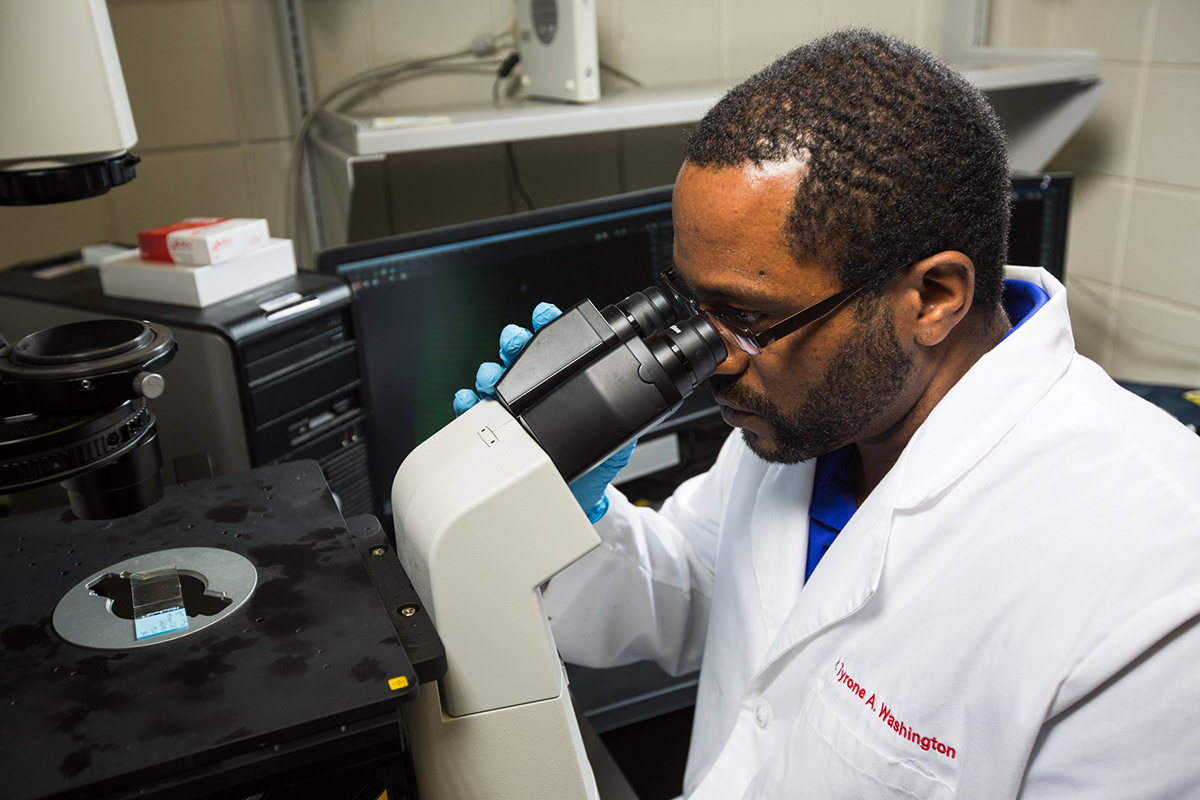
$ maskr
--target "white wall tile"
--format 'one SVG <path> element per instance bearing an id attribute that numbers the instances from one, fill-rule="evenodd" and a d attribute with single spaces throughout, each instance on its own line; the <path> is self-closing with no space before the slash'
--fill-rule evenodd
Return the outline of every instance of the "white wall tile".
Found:
<path id="1" fill-rule="evenodd" d="M 1112 285 L 1099 283 L 1078 275 L 1073 276 L 1068 271 L 1067 278 L 1069 312 L 1077 351 L 1099 364 L 1107 370 L 1110 366 L 1117 323 L 1116 307 L 1120 289 Z"/>
<path id="2" fill-rule="evenodd" d="M 1200 308 L 1200 192 L 1174 190 L 1155 187 L 1138 186 L 1134 189 L 1129 222 L 1129 234 L 1122 277 L 1123 287 Z"/>
<path id="3" fill-rule="evenodd" d="M 491 0 L 492 19 L 497 31 L 514 26 L 516 17 L 515 0 Z M 617 0 L 596 0 L 598 19 L 603 17 L 606 12 Z M 509 44 L 516 43 L 514 38 Z"/>
<path id="4" fill-rule="evenodd" d="M 1200 310 L 1130 293 L 1123 293 L 1118 300 L 1119 317 L 1117 324 L 1113 355 L 1108 371 L 1117 379 L 1148 383 L 1185 386 L 1200 386 Z"/>
<path id="5" fill-rule="evenodd" d="M 468 49 L 475 38 L 508 31 L 513 17 L 511 10 L 505 15 L 491 0 L 459 0 L 443 3 L 417 3 L 388 0 L 363 0 L 354 3 L 343 0 L 308 0 L 310 47 L 321 96 L 351 75 L 389 64 L 446 55 Z M 495 56 L 454 59 L 456 63 L 468 62 L 474 69 L 442 71 L 415 70 L 341 96 L 334 107 L 380 112 L 431 105 L 490 102 L 496 64 L 509 50 L 504 44 Z"/>
<path id="6" fill-rule="evenodd" d="M 1097 49 L 1104 60 L 1141 60 L 1146 54 L 1146 36 L 1153 14 L 1155 4 L 1144 0 L 1062 0 L 1062 17 L 1053 45 L 1063 47 Z"/>
<path id="7" fill-rule="evenodd" d="M 620 0 L 596 0 L 598 51 L 600 60 L 615 64 L 619 61 L 618 50 L 620 10 Z M 493 0 L 494 3 L 501 0 Z"/>
<path id="8" fill-rule="evenodd" d="M 1200 3 L 1195 0 L 1159 0 L 1159 8 L 1152 55 L 1153 61 L 1195 64 L 1200 64 Z"/>
<path id="9" fill-rule="evenodd" d="M 1200 138 L 1200 67 L 1152 67 L 1147 86 L 1136 173 L 1138 178 L 1196 188 L 1200 188 L 1200 157 L 1196 154 Z"/>
<path id="10" fill-rule="evenodd" d="M 647 85 L 663 85 L 720 80 L 721 76 L 721 37 L 719 0 L 659 0 L 655 2 L 639 2 L 635 0 L 622 0 L 615 8 L 610 52 L 602 55 L 616 68 Z"/>
<path id="11" fill-rule="evenodd" d="M 366 0 L 370 36 L 373 42 L 373 59 L 379 64 L 435 56 L 468 48 L 475 37 L 492 34 L 507 26 L 508 18 L 501 21 L 493 20 L 493 8 L 490 0 L 439 0 L 435 2 L 419 2 L 391 0 Z"/>
<path id="12" fill-rule="evenodd" d="M 865 27 L 888 33 L 909 41 L 914 41 L 916 32 L 916 13 L 914 0 L 892 0 L 888 3 L 877 0 L 838 0 L 827 4 L 824 22 L 826 29 L 833 30 L 849 27 Z"/>
<path id="13" fill-rule="evenodd" d="M 46 258 L 65 252 L 78 249 L 83 246 L 115 238 L 107 195 L 80 201 L 34 206 L 0 206 L 0 270 L 20 261 Z M 133 183 L 111 189 L 109 195 L 126 191 Z"/>
<path id="14" fill-rule="evenodd" d="M 290 141 L 284 141 L 247 146 L 246 159 L 249 167 L 248 181 L 251 198 L 252 216 L 266 218 L 273 236 L 285 236 L 289 226 L 285 222 L 286 205 L 285 196 L 287 182 L 286 175 L 291 148 Z"/>
<path id="15" fill-rule="evenodd" d="M 729 78 L 735 82 L 756 72 L 794 48 L 829 31 L 823 2 L 815 0 L 722 0 L 726 3 L 728 20 L 727 27 Z"/>
<path id="16" fill-rule="evenodd" d="M 245 136 L 252 140 L 285 137 L 293 134 L 293 89 L 288 83 L 284 59 L 292 57 L 284 49 L 275 3 L 270 0 L 228 0 L 229 27 L 231 35 L 236 97 L 245 125 Z"/>
<path id="17" fill-rule="evenodd" d="M 1075 171 L 1086 170 L 1121 176 L 1132 176 L 1137 154 L 1135 143 L 1141 123 L 1139 112 L 1141 96 L 1142 78 L 1141 68 L 1127 65 L 1102 64 L 1101 75 L 1104 82 L 1103 97 L 1099 106 L 1053 159 L 1056 168 Z"/>
<path id="18" fill-rule="evenodd" d="M 916 0 L 915 9 L 914 42 L 936 53 L 942 50 L 944 27 L 945 6 L 947 2 L 957 2 L 957 0 Z"/>
<path id="19" fill-rule="evenodd" d="M 220 4 L 212 0 L 177 0 L 173 2 L 129 2 L 110 5 L 111 22 L 141 146 L 155 148 L 231 142 L 239 138 L 230 65 L 230 56 Z"/>
<path id="20" fill-rule="evenodd" d="M 1077 174 L 1071 204 L 1066 273 L 1069 281 L 1073 276 L 1085 277 L 1112 285 L 1119 282 L 1121 270 L 1121 251 L 1126 223 L 1125 215 L 1132 189 L 1128 181 L 1112 179 L 1091 173 Z"/>
<path id="21" fill-rule="evenodd" d="M 367 69 L 375 63 L 367 26 L 367 19 L 361 0 L 306 0 L 304 10 L 308 31 L 308 43 L 315 93 L 320 98 L 342 81 Z"/>
<path id="22" fill-rule="evenodd" d="M 1048 47 L 1053 35 L 1055 16 L 1061 9 L 1061 3 L 1056 0 L 993 0 L 989 3 L 988 44 L 997 47 Z M 962 0 L 950 0 L 957 3 Z"/>
<path id="23" fill-rule="evenodd" d="M 134 241 L 138 230 L 167 223 L 190 216 L 252 216 L 255 209 L 251 198 L 247 161 L 242 147 L 196 149 L 171 153 L 155 153 L 144 155 L 138 170 L 137 179 L 113 192 L 112 204 L 115 234 L 125 241 Z"/>

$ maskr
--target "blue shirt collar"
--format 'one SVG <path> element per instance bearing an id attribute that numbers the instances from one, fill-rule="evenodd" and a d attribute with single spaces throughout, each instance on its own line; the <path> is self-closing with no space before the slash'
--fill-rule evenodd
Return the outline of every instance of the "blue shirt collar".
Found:
<path id="1" fill-rule="evenodd" d="M 1038 285 L 1028 281 L 1012 279 L 1005 279 L 1002 302 L 1006 313 L 1012 325 L 1006 337 L 1018 328 L 1034 315 L 1049 299 L 1048 293 Z"/>

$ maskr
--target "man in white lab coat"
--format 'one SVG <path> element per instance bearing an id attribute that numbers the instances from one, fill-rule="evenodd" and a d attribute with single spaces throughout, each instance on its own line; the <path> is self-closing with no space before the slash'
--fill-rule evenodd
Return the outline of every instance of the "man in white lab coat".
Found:
<path id="1" fill-rule="evenodd" d="M 877 34 L 850 30 L 801 47 L 731 91 L 695 129 L 674 191 L 675 263 L 666 284 L 721 329 L 730 353 L 711 381 L 726 421 L 736 428 L 710 472 L 683 485 L 659 512 L 636 508 L 613 488 L 585 504 L 604 543 L 552 581 L 544 598 L 566 660 L 594 667 L 650 658 L 674 673 L 702 669 L 684 793 L 694 800 L 749 798 L 1167 798 L 1200 797 L 1200 443 L 1184 426 L 1123 390 L 1074 350 L 1063 287 L 1041 269 L 1004 268 L 1009 186 L 1003 133 L 984 96 L 952 70 L 915 48 Z M 832 296 L 830 313 L 798 313 Z"/>

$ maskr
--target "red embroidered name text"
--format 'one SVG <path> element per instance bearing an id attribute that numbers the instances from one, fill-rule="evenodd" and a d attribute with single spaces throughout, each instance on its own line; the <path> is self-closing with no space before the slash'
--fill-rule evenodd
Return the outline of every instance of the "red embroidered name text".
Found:
<path id="1" fill-rule="evenodd" d="M 868 695 L 868 690 L 854 679 L 846 672 L 844 663 L 839 660 L 836 664 L 836 682 L 844 686 L 856 697 L 864 701 L 863 705 L 875 711 L 879 719 L 901 737 L 927 751 L 932 750 L 951 759 L 956 759 L 956 749 L 932 736 L 926 736 L 917 732 L 895 716 L 894 710 L 873 692 Z"/>

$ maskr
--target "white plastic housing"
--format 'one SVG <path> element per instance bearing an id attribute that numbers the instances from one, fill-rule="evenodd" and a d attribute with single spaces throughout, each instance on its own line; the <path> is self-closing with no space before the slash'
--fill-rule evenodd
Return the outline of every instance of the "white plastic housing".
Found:
<path id="1" fill-rule="evenodd" d="M 596 797 L 595 782 L 570 705 L 564 673 L 544 610 L 540 587 L 556 573 L 598 545 L 600 540 L 549 458 L 498 402 L 485 400 L 417 447 L 398 469 L 392 491 L 397 546 L 401 560 L 446 648 L 448 669 L 436 687 L 425 685 L 408 720 L 421 791 L 442 800 L 488 797 L 494 800 L 572 800 Z"/>
<path id="2" fill-rule="evenodd" d="M 0 169 L 39 169 L 72 165 L 121 154 L 138 141 L 114 41 L 105 0 L 10 0 L 0 3 L 0 94 L 4 107 L 0 119 Z"/>
<path id="3" fill-rule="evenodd" d="M 515 0 L 518 26 L 518 44 L 521 60 L 522 88 L 528 97 L 581 103 L 594 102 L 600 99 L 597 21 L 595 0 Z M 554 35 L 544 41 L 538 30 L 538 19 L 544 20 L 552 8 L 556 21 Z"/>

